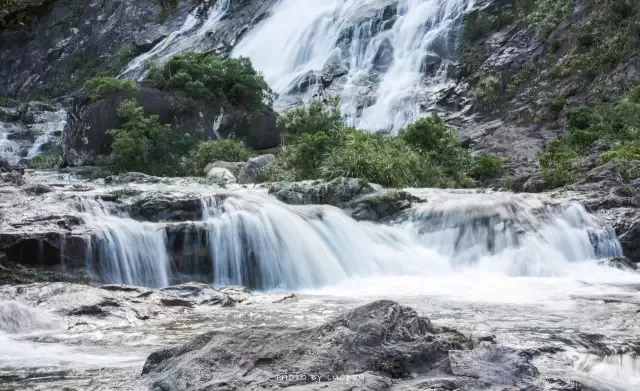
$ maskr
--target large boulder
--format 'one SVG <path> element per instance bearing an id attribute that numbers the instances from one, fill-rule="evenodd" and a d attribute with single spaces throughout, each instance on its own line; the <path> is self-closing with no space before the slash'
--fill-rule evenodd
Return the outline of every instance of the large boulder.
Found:
<path id="1" fill-rule="evenodd" d="M 258 175 L 258 171 L 274 163 L 276 160 L 275 156 L 271 154 L 267 154 L 249 159 L 246 164 L 241 171 L 238 177 L 238 184 L 244 184 L 255 183 Z"/>
<path id="2" fill-rule="evenodd" d="M 298 329 L 285 326 L 223 329 L 207 333 L 182 346 L 155 352 L 148 357 L 135 389 L 174 390 L 202 390 L 279 389 L 316 390 L 321 389 L 375 391 L 393 389 L 535 390 L 538 371 L 530 362 L 534 355 L 490 343 L 471 350 L 472 344 L 468 338 L 452 329 L 434 327 L 428 319 L 419 317 L 414 310 L 389 300 L 380 300 L 352 310 L 318 327 Z M 446 388 L 438 387 L 444 383 L 448 384 Z"/>
<path id="3" fill-rule="evenodd" d="M 243 141 L 252 149 L 265 149 L 280 145 L 280 132 L 276 124 L 276 114 L 269 109 L 251 113 L 230 108 L 223 109 L 222 103 L 210 102 L 195 107 L 185 106 L 179 94 L 153 88 L 141 87 L 133 94 L 121 93 L 111 94 L 102 99 L 95 100 L 85 94 L 78 94 L 73 100 L 68 123 L 63 134 L 62 147 L 64 160 L 69 166 L 93 164 L 97 156 L 110 152 L 111 138 L 107 130 L 121 127 L 121 121 L 117 114 L 119 104 L 133 95 L 147 114 L 158 116 L 161 123 L 170 124 L 173 130 L 181 134 L 188 134 L 199 140 L 214 140 L 220 137 L 232 137 Z"/>

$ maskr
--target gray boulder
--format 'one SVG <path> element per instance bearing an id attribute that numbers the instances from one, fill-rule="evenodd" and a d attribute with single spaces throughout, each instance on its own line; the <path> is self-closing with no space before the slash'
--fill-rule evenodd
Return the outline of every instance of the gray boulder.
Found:
<path id="1" fill-rule="evenodd" d="M 148 358 L 135 388 L 161 390 L 190 390 L 279 389 L 314 390 L 319 389 L 375 391 L 393 389 L 462 389 L 466 390 L 511 389 L 534 390 L 538 372 L 530 362 L 533 354 L 496 345 L 487 345 L 471 350 L 472 344 L 468 338 L 452 329 L 434 327 L 428 319 L 419 317 L 413 309 L 388 300 L 380 300 L 352 310 L 318 327 L 299 329 L 288 329 L 284 326 L 219 330 L 207 333 L 182 346 L 154 352 Z"/>
<path id="2" fill-rule="evenodd" d="M 207 174 L 207 178 L 213 178 L 223 183 L 229 183 L 236 182 L 236 178 L 231 171 L 225 168 L 217 167 L 213 167 Z"/>
<path id="3" fill-rule="evenodd" d="M 271 154 L 266 154 L 253 158 L 249 159 L 244 167 L 241 171 L 238 177 L 238 184 L 244 184 L 255 183 L 257 179 L 257 175 L 259 170 L 264 168 L 274 163 L 276 160 L 275 156 Z"/>
<path id="4" fill-rule="evenodd" d="M 239 174 L 242 169 L 246 164 L 246 162 L 234 162 L 218 161 L 216 162 L 207 164 L 207 165 L 203 171 L 204 174 L 208 174 L 212 168 L 223 168 L 229 170 L 235 176 L 239 175 Z"/>

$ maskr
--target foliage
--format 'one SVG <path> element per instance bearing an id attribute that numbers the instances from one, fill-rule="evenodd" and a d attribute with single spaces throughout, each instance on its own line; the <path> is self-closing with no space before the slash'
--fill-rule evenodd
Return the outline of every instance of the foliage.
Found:
<path id="1" fill-rule="evenodd" d="M 502 159 L 498 156 L 483 152 L 477 158 L 471 171 L 471 175 L 475 180 L 483 181 L 501 177 L 504 173 L 503 163 Z"/>
<path id="2" fill-rule="evenodd" d="M 176 176 L 185 174 L 185 157 L 193 143 L 187 136 L 180 136 L 167 125 L 161 125 L 156 115 L 146 116 L 142 107 L 140 107 L 134 99 L 128 99 L 121 103 L 116 111 L 122 122 L 121 128 L 109 130 L 108 133 L 113 137 L 112 152 L 109 159 L 112 171 L 116 173 L 134 171 L 160 176 Z"/>
<path id="3" fill-rule="evenodd" d="M 278 125 L 284 132 L 289 140 L 294 139 L 302 135 L 318 132 L 327 132 L 338 129 L 343 126 L 342 116 L 339 107 L 339 98 L 334 98 L 325 103 L 320 100 L 312 100 L 304 106 L 297 107 L 282 114 L 278 119 Z"/>
<path id="4" fill-rule="evenodd" d="M 499 75 L 483 75 L 478 82 L 473 90 L 473 94 L 482 109 L 488 111 L 493 110 L 502 99 L 503 93 L 501 80 Z"/>
<path id="5" fill-rule="evenodd" d="M 471 166 L 471 155 L 469 150 L 461 146 L 460 141 L 455 129 L 446 125 L 443 119 L 434 114 L 429 117 L 424 117 L 399 132 L 399 137 L 403 139 L 406 143 L 414 148 L 421 153 L 427 155 L 431 162 L 441 167 L 446 174 L 459 180 L 468 172 Z"/>
<path id="6" fill-rule="evenodd" d="M 276 96 L 265 81 L 262 75 L 255 70 L 248 58 L 229 58 L 223 59 L 213 54 L 199 53 L 190 52 L 175 56 L 163 66 L 156 65 L 151 67 L 148 79 L 151 85 L 158 88 L 177 89 L 189 100 L 198 101 L 213 101 L 250 110 L 256 110 L 272 104 Z"/>
<path id="7" fill-rule="evenodd" d="M 482 10 L 467 14 L 464 19 L 463 42 L 467 43 L 475 41 L 486 36 L 490 33 L 501 29 L 512 23 L 514 20 L 514 15 L 509 11 L 502 10 L 498 12 L 487 12 L 487 10 Z"/>
<path id="8" fill-rule="evenodd" d="M 625 161 L 640 160 L 640 142 L 630 142 L 632 143 L 623 144 L 619 145 L 604 153 L 600 157 L 599 163 L 603 164 L 614 159 Z"/>
<path id="9" fill-rule="evenodd" d="M 0 17 L 4 16 L 4 14 L 10 11 L 18 2 L 18 0 L 0 0 Z"/>
<path id="10" fill-rule="evenodd" d="M 52 169 L 58 167 L 59 158 L 56 156 L 39 155 L 29 160 L 27 164 L 29 168 L 36 169 Z"/>
<path id="11" fill-rule="evenodd" d="M 571 13 L 571 0 L 538 0 L 533 2 L 533 6 L 529 11 L 528 15 L 525 17 L 525 21 L 530 27 L 535 28 L 540 31 L 542 36 L 548 36 L 551 31 L 560 23 L 568 18 Z"/>
<path id="12" fill-rule="evenodd" d="M 136 91 L 138 87 L 136 83 L 130 80 L 124 79 L 119 79 L 111 77 L 94 77 L 86 82 L 84 86 L 86 90 L 92 91 L 92 99 L 97 100 L 102 99 L 111 94 L 122 92 L 126 94 L 132 94 Z"/>
<path id="13" fill-rule="evenodd" d="M 546 145 L 544 150 L 540 151 L 538 154 L 539 163 L 543 177 L 546 179 L 550 187 L 560 187 L 573 181 L 574 175 L 571 171 L 571 163 L 578 155 L 564 140 L 556 138 L 552 140 Z"/>
<path id="14" fill-rule="evenodd" d="M 191 157 L 195 165 L 195 170 L 197 174 L 202 174 L 204 169 L 209 163 L 213 163 L 218 161 L 237 162 L 245 161 L 252 157 L 253 153 L 235 140 L 225 139 L 226 140 L 206 141 L 198 144 Z"/>

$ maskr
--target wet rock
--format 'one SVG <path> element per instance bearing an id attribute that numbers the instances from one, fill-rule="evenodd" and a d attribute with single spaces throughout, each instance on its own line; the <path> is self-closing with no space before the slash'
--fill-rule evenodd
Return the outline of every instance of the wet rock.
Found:
<path id="1" fill-rule="evenodd" d="M 50 186 L 49 186 L 42 184 L 34 184 L 26 186 L 23 189 L 24 192 L 31 195 L 41 195 L 47 193 L 53 192 L 55 190 Z"/>
<path id="2" fill-rule="evenodd" d="M 621 270 L 628 271 L 632 271 L 634 272 L 640 269 L 638 263 L 632 261 L 628 258 L 623 256 L 623 257 L 612 258 L 605 260 L 599 262 L 599 264 L 604 266 L 611 267 Z"/>
<path id="3" fill-rule="evenodd" d="M 402 211 L 410 208 L 414 203 L 425 201 L 408 192 L 401 190 L 382 190 L 373 194 L 355 200 L 350 203 L 350 213 L 353 218 L 357 220 L 377 221 L 390 218 Z"/>
<path id="4" fill-rule="evenodd" d="M 71 273 L 60 270 L 48 270 L 40 268 L 30 268 L 9 261 L 5 254 L 0 253 L 0 285 L 16 285 L 37 283 L 46 282 L 66 282 L 80 284 L 89 284 L 92 280 L 88 273 L 83 269 L 76 269 Z"/>
<path id="5" fill-rule="evenodd" d="M 242 169 L 239 174 L 237 182 L 240 184 L 245 184 L 254 183 L 257 179 L 258 175 L 258 171 L 265 168 L 270 165 L 274 163 L 276 159 L 274 155 L 270 154 L 266 154 L 253 158 L 249 159 L 246 164 Z"/>
<path id="6" fill-rule="evenodd" d="M 204 334 L 183 346 L 157 351 L 149 356 L 142 370 L 143 377 L 135 384 L 141 388 L 184 390 L 197 390 L 206 386 L 213 390 L 234 389 L 278 389 L 292 387 L 298 390 L 314 390 L 321 386 L 337 390 L 356 389 L 366 391 L 386 390 L 396 386 L 400 389 L 453 389 L 506 389 L 514 386 L 518 389 L 535 389 L 538 371 L 530 362 L 532 355 L 526 352 L 495 345 L 485 346 L 471 350 L 470 341 L 453 330 L 434 328 L 428 319 L 419 317 L 412 309 L 387 300 L 381 300 L 356 308 L 318 327 L 299 329 L 289 329 L 285 326 L 216 331 Z"/>
<path id="7" fill-rule="evenodd" d="M 297 182 L 277 182 L 269 184 L 269 193 L 285 203 L 295 205 L 323 204 L 340 205 L 352 200 L 357 197 L 365 194 L 369 194 L 375 191 L 375 186 L 356 178 L 349 178 L 341 177 L 330 181 L 320 180 L 313 180 Z"/>

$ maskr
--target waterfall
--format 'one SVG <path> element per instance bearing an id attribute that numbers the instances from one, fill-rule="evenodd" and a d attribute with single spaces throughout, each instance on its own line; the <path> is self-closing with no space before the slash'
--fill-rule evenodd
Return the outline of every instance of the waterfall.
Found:
<path id="1" fill-rule="evenodd" d="M 238 43 L 232 51 L 232 56 L 248 56 L 257 70 L 263 73 L 271 88 L 281 96 L 275 107 L 282 109 L 302 98 L 309 99 L 326 85 L 331 85 L 329 93 L 340 93 L 342 111 L 349 125 L 372 130 L 396 131 L 417 119 L 421 105 L 432 91 L 442 88 L 448 82 L 447 71 L 456 49 L 458 28 L 463 14 L 474 5 L 475 0 L 278 0 L 273 6 L 265 20 L 259 22 L 244 35 L 240 33 Z M 229 11 L 232 0 L 220 0 L 204 21 L 190 15 L 179 30 L 175 31 L 150 51 L 134 59 L 125 69 L 121 76 L 140 79 L 144 74 L 144 64 L 151 58 L 163 63 L 170 57 L 185 51 L 204 51 L 213 49 L 207 45 L 207 35 Z M 238 23 L 242 23 L 240 14 Z"/>
<path id="2" fill-rule="evenodd" d="M 233 192 L 201 197 L 201 220 L 183 224 L 178 243 L 168 241 L 165 223 L 141 222 L 101 201 L 86 199 L 81 203 L 82 217 L 92 236 L 88 246 L 87 263 L 105 282 L 152 286 L 166 286 L 172 278 L 172 272 L 197 273 L 216 286 L 242 285 L 261 290 L 317 288 L 356 278 L 403 276 L 450 276 L 460 273 L 493 273 L 514 277 L 559 277 L 572 275 L 576 264 L 596 264 L 595 260 L 623 255 L 614 231 L 584 209 L 580 204 L 552 205 L 537 196 L 506 193 L 459 193 L 443 190 L 429 190 L 428 201 L 405 212 L 395 223 L 387 225 L 355 221 L 340 209 L 326 205 L 288 205 L 260 192 Z M 170 253 L 195 260 L 182 263 L 176 260 L 172 271 Z"/>
<path id="3" fill-rule="evenodd" d="M 318 2 L 282 0 L 274 8 L 270 17 L 253 29 L 236 47 L 232 54 L 250 57 L 255 67 L 264 73 L 267 80 L 274 90 L 282 96 L 298 91 L 306 84 L 321 84 L 327 73 L 338 74 L 339 92 L 341 96 L 342 110 L 349 124 L 366 129 L 396 131 L 417 119 L 419 112 L 419 106 L 426 92 L 447 82 L 446 70 L 455 51 L 455 30 L 463 13 L 473 6 L 474 0 L 399 0 L 395 2 L 382 0 L 333 0 Z"/>
<path id="4" fill-rule="evenodd" d="M 139 222 L 132 219 L 125 213 L 110 209 L 106 204 L 99 201 L 85 199 L 81 202 L 80 208 L 83 212 L 82 217 L 87 227 L 92 233 L 93 237 L 88 241 L 87 252 L 87 263 L 90 270 L 96 265 L 100 268 L 97 272 L 104 282 L 156 287 L 169 286 L 170 261 L 167 247 L 166 236 L 162 227 L 149 223 Z"/>
<path id="5" fill-rule="evenodd" d="M 0 158 L 4 158 L 8 160 L 10 164 L 16 164 L 20 161 L 19 150 L 19 144 L 16 142 L 8 138 L 8 134 L 4 132 L 0 132 Z M 2 122 L 0 122 L 0 126 L 2 126 Z"/>
<path id="6" fill-rule="evenodd" d="M 61 109 L 54 112 L 45 112 L 39 113 L 36 117 L 36 122 L 33 126 L 32 130 L 34 134 L 39 134 L 28 151 L 27 158 L 32 158 L 38 156 L 41 152 L 42 147 L 46 144 L 54 141 L 62 134 L 67 122 L 67 113 L 65 109 Z"/>
<path id="7" fill-rule="evenodd" d="M 470 270 L 501 273 L 511 276 L 563 276 L 570 272 L 572 263 L 622 255 L 622 251 L 613 230 L 603 225 L 578 203 L 552 209 L 536 198 L 519 198 L 514 195 L 465 195 L 448 203 L 435 202 L 416 208 L 404 222 L 391 226 L 355 221 L 336 208 L 328 206 L 288 206 L 265 196 L 235 194 L 222 200 L 212 199 L 203 201 L 203 220 L 207 234 L 206 244 L 213 267 L 214 285 L 240 284 L 262 289 L 293 289 L 318 287 L 355 277 L 437 275 Z"/>

